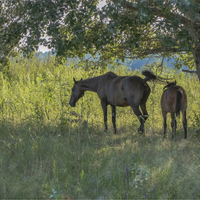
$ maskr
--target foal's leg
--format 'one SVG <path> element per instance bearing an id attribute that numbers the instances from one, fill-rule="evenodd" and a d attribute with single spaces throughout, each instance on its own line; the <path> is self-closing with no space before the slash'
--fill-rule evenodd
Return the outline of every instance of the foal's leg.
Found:
<path id="1" fill-rule="evenodd" d="M 174 138 L 176 131 L 176 126 L 177 126 L 175 117 L 175 113 L 173 112 L 171 112 L 171 122 L 172 134 L 172 138 Z"/>
<path id="2" fill-rule="evenodd" d="M 116 106 L 113 106 L 112 104 L 112 121 L 114 129 L 114 133 L 116 133 Z"/>
<path id="3" fill-rule="evenodd" d="M 104 116 L 104 120 L 105 130 L 107 130 L 107 105 L 108 105 L 106 101 L 101 100 L 101 104 L 103 111 Z"/>
<path id="4" fill-rule="evenodd" d="M 183 123 L 184 131 L 185 135 L 184 139 L 187 139 L 187 122 L 186 115 L 186 111 L 182 111 Z"/>
<path id="5" fill-rule="evenodd" d="M 144 119 L 140 110 L 139 111 L 139 106 L 135 106 L 131 105 L 131 107 L 135 114 L 138 118 L 140 122 L 140 127 L 138 129 L 142 134 L 144 131 L 144 123 L 145 119 Z"/>
<path id="6" fill-rule="evenodd" d="M 164 132 L 164 136 L 163 137 L 167 136 L 166 135 L 166 131 L 167 125 L 166 121 L 167 117 L 166 119 L 167 112 L 166 112 L 162 110 L 163 122 Z"/>

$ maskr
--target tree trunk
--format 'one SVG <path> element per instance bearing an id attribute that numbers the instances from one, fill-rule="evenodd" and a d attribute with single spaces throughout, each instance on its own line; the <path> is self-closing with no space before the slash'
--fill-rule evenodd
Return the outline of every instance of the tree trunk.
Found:
<path id="1" fill-rule="evenodd" d="M 200 44 L 196 44 L 198 45 L 194 52 L 193 51 L 194 57 L 194 62 L 195 60 L 197 75 L 200 82 Z"/>

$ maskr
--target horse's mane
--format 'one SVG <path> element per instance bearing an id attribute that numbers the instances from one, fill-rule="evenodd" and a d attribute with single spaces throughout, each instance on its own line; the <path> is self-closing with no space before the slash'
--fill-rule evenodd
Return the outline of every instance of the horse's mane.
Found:
<path id="1" fill-rule="evenodd" d="M 167 82 L 167 84 L 163 89 L 163 90 L 170 87 L 174 85 L 176 85 L 176 80 L 173 82 Z"/>

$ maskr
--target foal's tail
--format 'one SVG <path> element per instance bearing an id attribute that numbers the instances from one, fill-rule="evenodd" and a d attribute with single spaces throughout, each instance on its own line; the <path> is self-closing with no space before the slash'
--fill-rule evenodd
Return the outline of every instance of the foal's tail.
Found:
<path id="1" fill-rule="evenodd" d="M 182 95 L 181 91 L 177 90 L 177 94 L 176 103 L 176 109 L 175 113 L 176 111 L 176 116 L 179 117 L 180 115 L 181 105 Z"/>
<path id="2" fill-rule="evenodd" d="M 151 72 L 147 70 L 143 70 L 145 71 L 142 71 L 142 73 L 145 77 L 146 76 L 144 80 L 145 82 L 153 80 L 158 80 L 162 82 L 167 81 L 165 80 L 169 80 L 158 76 L 157 76 Z"/>

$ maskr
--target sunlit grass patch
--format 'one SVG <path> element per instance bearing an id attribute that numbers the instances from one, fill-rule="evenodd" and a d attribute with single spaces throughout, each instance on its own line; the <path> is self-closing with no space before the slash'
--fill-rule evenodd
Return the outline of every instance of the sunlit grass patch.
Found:
<path id="1" fill-rule="evenodd" d="M 178 119 L 178 128 L 176 137 L 172 141 L 171 121 L 169 115 L 167 121 L 167 137 L 163 140 L 163 125 L 160 104 L 160 99 L 164 85 L 157 83 L 149 83 L 152 91 L 147 102 L 147 109 L 150 116 L 145 124 L 145 132 L 142 136 L 138 134 L 139 121 L 130 107 L 122 108 L 117 108 L 116 124 L 118 129 L 115 135 L 112 124 L 111 107 L 108 108 L 108 130 L 104 132 L 103 114 L 98 96 L 90 91 L 77 103 L 77 107 L 71 108 L 68 104 L 74 77 L 77 79 L 93 77 L 107 72 L 109 70 L 86 70 L 82 68 L 76 69 L 72 66 L 62 65 L 55 67 L 53 59 L 50 63 L 42 63 L 38 60 L 27 60 L 17 64 L 13 64 L 11 72 L 11 81 L 2 74 L 0 80 L 1 87 L 0 110 L 0 150 L 1 154 L 0 163 L 1 168 L 0 191 L 0 197 L 7 199 L 16 198 L 43 198 L 47 199 L 52 195 L 58 199 L 74 198 L 95 199 L 111 199 L 162 198 L 200 198 L 199 187 L 200 146 L 199 127 L 199 91 L 200 87 L 195 77 L 176 73 L 176 81 L 185 88 L 188 95 L 188 108 L 187 112 L 188 124 L 188 139 L 184 140 L 182 120 Z M 121 75 L 130 75 L 137 74 L 142 77 L 139 71 L 134 72 L 121 68 L 112 68 L 112 70 Z M 174 71 L 169 71 L 161 76 L 172 76 Z"/>

